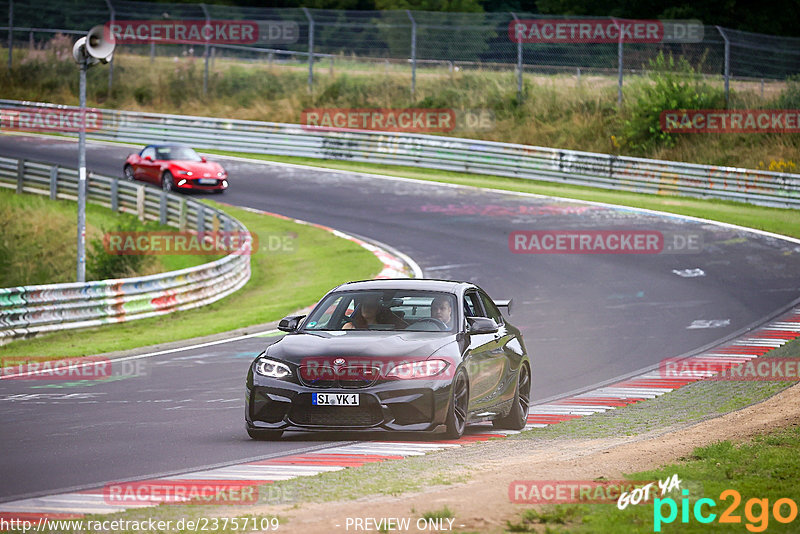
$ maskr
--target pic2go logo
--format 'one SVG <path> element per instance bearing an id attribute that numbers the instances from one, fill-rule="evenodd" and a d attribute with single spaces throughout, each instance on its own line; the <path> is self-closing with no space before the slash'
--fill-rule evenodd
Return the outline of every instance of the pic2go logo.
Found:
<path id="1" fill-rule="evenodd" d="M 690 521 L 690 508 L 696 522 L 706 524 L 711 523 L 718 517 L 710 510 L 718 505 L 713 499 L 707 498 L 698 499 L 692 507 L 688 500 L 689 490 L 683 489 L 680 509 L 682 523 L 687 525 Z M 768 528 L 770 513 L 769 499 L 750 498 L 744 505 L 744 514 L 747 521 L 745 525 L 746 529 L 751 532 L 763 532 Z M 654 499 L 654 532 L 661 532 L 662 524 L 671 524 L 677 519 L 679 508 L 675 500 L 669 497 L 662 499 L 658 498 Z M 719 517 L 718 523 L 731 524 L 741 524 L 743 518 L 735 513 L 742 500 L 740 493 L 736 490 L 729 489 L 720 493 L 720 501 L 726 501 L 731 498 L 732 502 Z M 780 523 L 787 524 L 792 522 L 797 517 L 798 511 L 797 505 L 791 498 L 782 498 L 774 501 L 771 511 L 773 518 Z M 669 510 L 668 515 L 664 515 L 665 507 Z"/>

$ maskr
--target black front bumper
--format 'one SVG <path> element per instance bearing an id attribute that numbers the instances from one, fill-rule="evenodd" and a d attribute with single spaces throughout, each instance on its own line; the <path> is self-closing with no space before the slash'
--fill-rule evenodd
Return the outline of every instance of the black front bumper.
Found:
<path id="1" fill-rule="evenodd" d="M 315 430 L 364 430 L 381 429 L 395 431 L 433 431 L 445 423 L 451 388 L 450 380 L 401 380 L 380 382 L 367 388 L 313 388 L 286 381 L 271 379 L 258 376 L 252 386 L 246 388 L 246 420 L 249 427 L 257 429 L 290 430 L 294 429 Z M 312 393 L 360 393 L 360 402 L 358 406 L 312 406 Z"/>

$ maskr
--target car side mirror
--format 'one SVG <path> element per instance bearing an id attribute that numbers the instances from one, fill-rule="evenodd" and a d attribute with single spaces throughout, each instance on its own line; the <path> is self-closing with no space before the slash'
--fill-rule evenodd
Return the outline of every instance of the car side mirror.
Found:
<path id="1" fill-rule="evenodd" d="M 153 160 L 153 158 L 152 157 L 148 155 L 149 156 L 145 156 L 144 159 L 146 161 L 152 162 Z"/>
<path id="2" fill-rule="evenodd" d="M 278 327 L 279 330 L 287 332 L 292 332 L 296 331 L 300 322 L 306 315 L 298 315 L 296 316 L 287 316 L 280 320 Z"/>
<path id="3" fill-rule="evenodd" d="M 201 156 L 201 160 L 203 163 L 207 163 L 207 158 L 205 156 Z"/>
<path id="4" fill-rule="evenodd" d="M 468 328 L 467 332 L 470 334 L 488 334 L 495 333 L 500 329 L 493 319 L 484 317 L 467 317 Z"/>

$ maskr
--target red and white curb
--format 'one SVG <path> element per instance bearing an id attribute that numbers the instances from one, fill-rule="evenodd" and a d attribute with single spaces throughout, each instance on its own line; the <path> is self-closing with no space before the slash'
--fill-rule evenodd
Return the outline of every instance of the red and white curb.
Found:
<path id="1" fill-rule="evenodd" d="M 183 488 L 183 496 L 188 492 L 208 496 L 238 488 L 261 486 L 273 482 L 360 466 L 369 463 L 401 459 L 412 456 L 420 456 L 433 451 L 462 446 L 518 433 L 514 431 L 497 431 L 485 425 L 470 426 L 467 434 L 459 440 L 415 441 L 411 442 L 389 441 L 366 441 L 263 460 L 199 471 L 173 476 L 116 484 L 121 490 L 108 489 L 110 485 L 87 490 L 19 500 L 0 504 L 0 520 L 23 519 L 35 521 L 43 517 L 54 518 L 80 518 L 87 514 L 105 514 L 166 504 L 177 504 L 190 501 L 190 497 L 175 496 L 179 493 L 168 489 Z M 137 492 L 137 488 L 144 488 L 144 492 Z"/>
<path id="2" fill-rule="evenodd" d="M 560 422 L 607 411 L 630 404 L 657 397 L 680 387 L 709 377 L 721 370 L 728 369 L 764 355 L 770 351 L 800 337 L 800 308 L 795 308 L 776 320 L 723 345 L 680 361 L 691 369 L 715 369 L 676 376 L 667 376 L 659 370 L 652 371 L 583 393 L 559 399 L 550 403 L 531 406 L 527 426 L 539 428 Z"/>

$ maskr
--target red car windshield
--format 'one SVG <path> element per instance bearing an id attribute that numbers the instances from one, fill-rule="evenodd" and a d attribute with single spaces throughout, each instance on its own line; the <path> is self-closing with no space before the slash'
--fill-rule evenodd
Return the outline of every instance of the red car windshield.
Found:
<path id="1" fill-rule="evenodd" d="M 156 159 L 161 160 L 170 160 L 193 161 L 201 161 L 201 157 L 191 148 L 178 146 L 163 146 L 156 149 Z"/>

